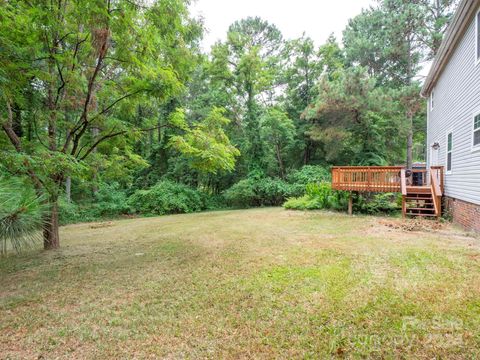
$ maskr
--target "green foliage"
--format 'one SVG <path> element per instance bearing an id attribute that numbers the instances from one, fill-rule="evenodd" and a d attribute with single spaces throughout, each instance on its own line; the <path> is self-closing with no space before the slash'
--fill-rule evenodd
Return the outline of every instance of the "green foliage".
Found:
<path id="1" fill-rule="evenodd" d="M 59 198 L 59 220 L 61 225 L 65 225 L 75 223 L 86 222 L 90 222 L 102 220 L 93 214 L 92 208 L 93 208 L 92 204 L 78 204 L 72 201 L 68 202 L 65 198 Z"/>
<path id="2" fill-rule="evenodd" d="M 8 180 L 0 178 L 0 232 L 1 254 L 5 255 L 8 250 L 8 243 L 17 253 L 41 239 L 41 231 L 43 224 L 43 216 L 45 212 L 45 208 L 42 203 L 31 187 L 26 186 L 25 182 L 15 178 Z"/>
<path id="3" fill-rule="evenodd" d="M 440 1 L 432 0 L 422 0 L 421 2 L 426 10 L 424 14 L 424 26 L 420 27 L 419 34 L 425 40 L 428 51 L 427 55 L 427 59 L 433 58 L 437 53 L 440 47 L 444 34 L 448 27 L 453 16 L 454 11 L 458 5 L 460 0 L 444 0 Z"/>
<path id="4" fill-rule="evenodd" d="M 155 214 L 159 215 L 197 212 L 206 209 L 205 199 L 205 195 L 198 191 L 185 185 L 164 180 L 159 182 L 154 186 L 146 190 L 139 190 L 129 197 L 128 204 L 134 212 L 142 214 Z"/>
<path id="5" fill-rule="evenodd" d="M 245 208 L 252 206 L 259 206 L 261 201 L 255 190 L 255 181 L 252 179 L 243 179 L 238 182 L 224 192 L 224 196 L 227 202 L 234 207 Z"/>
<path id="6" fill-rule="evenodd" d="M 284 111 L 278 108 L 268 108 L 261 120 L 261 132 L 263 143 L 268 144 L 267 148 L 264 152 L 266 157 L 269 152 L 273 156 L 278 167 L 277 173 L 281 178 L 285 178 L 285 159 L 287 155 L 287 152 L 293 143 L 295 135 L 295 127 L 293 122 Z"/>
<path id="7" fill-rule="evenodd" d="M 358 195 L 354 197 L 353 208 L 354 211 L 367 214 L 389 214 L 397 212 L 401 209 L 401 197 L 399 194 L 387 193 L 379 193 L 381 194 L 366 195 L 364 194 Z M 400 199 L 400 202 L 397 200 Z"/>
<path id="8" fill-rule="evenodd" d="M 302 118 L 302 114 L 308 106 L 318 94 L 316 82 L 323 72 L 322 59 L 311 38 L 303 36 L 301 38 L 293 40 L 287 42 L 284 56 L 286 64 L 283 74 L 283 81 L 286 86 L 283 102 L 283 106 L 295 125 L 295 142 L 289 151 L 289 162 L 295 166 L 308 163 L 312 159 L 315 146 L 309 139 L 307 133 L 311 125 Z"/>
<path id="9" fill-rule="evenodd" d="M 445 25 L 448 21 L 452 1 L 433 2 L 428 0 L 422 1 L 398 0 L 380 0 L 377 4 L 351 20 L 344 32 L 344 42 L 348 61 L 352 64 L 357 63 L 364 67 L 370 69 L 372 75 L 376 77 L 381 85 L 392 87 L 399 87 L 405 85 L 410 85 L 415 75 L 420 68 L 421 61 L 430 57 L 432 52 L 438 51 L 438 35 L 445 30 Z"/>
<path id="10" fill-rule="evenodd" d="M 425 131 L 424 99 L 420 97 L 419 85 L 416 79 L 424 61 L 430 60 L 438 51 L 444 33 L 452 17 L 452 12 L 459 0 L 434 1 L 430 0 L 411 1 L 407 0 L 381 0 L 351 20 L 344 32 L 344 39 L 345 51 L 349 67 L 354 67 L 358 64 L 366 69 L 371 77 L 376 79 L 376 88 L 385 88 L 381 91 L 396 90 L 391 102 L 402 122 L 398 127 L 398 134 L 403 135 L 402 147 L 406 148 L 406 166 L 410 168 L 414 158 L 424 159 L 424 154 L 415 154 L 411 146 L 404 146 L 415 141 L 421 148 L 425 140 L 423 135 Z M 376 159 L 391 163 L 390 157 L 384 157 L 380 159 L 378 153 L 370 153 L 367 157 L 369 162 Z"/>
<path id="11" fill-rule="evenodd" d="M 43 193 L 50 204 L 48 212 L 53 217 L 67 177 L 89 180 L 93 183 L 114 178 L 125 186 L 132 182 L 132 172 L 147 165 L 143 159 L 144 153 L 135 146 L 147 134 L 152 141 L 153 129 L 167 126 L 159 122 L 161 106 L 183 93 L 187 81 L 196 64 L 199 38 L 202 32 L 201 24 L 189 16 L 189 0 L 150 1 L 144 6 L 128 0 L 108 1 L 91 1 L 83 0 L 55 3 L 36 0 L 26 2 L 13 0 L 0 5 L 0 45 L 2 52 L 0 63 L 0 123 L 2 130 L 1 143 L 6 139 L 9 145 L 2 149 L 1 163 L 13 173 L 27 175 L 38 192 Z M 57 221 L 51 220 L 52 230 L 44 232 L 46 247 L 59 247 Z M 108 213 L 113 209 L 96 209 Z"/>
<path id="12" fill-rule="evenodd" d="M 224 192 L 224 196 L 228 204 L 235 207 L 244 208 L 259 206 L 275 206 L 280 205 L 292 194 L 293 186 L 280 179 L 276 178 L 268 178 L 256 176 L 241 180 Z"/>
<path id="13" fill-rule="evenodd" d="M 336 79 L 338 72 L 345 68 L 346 63 L 344 50 L 342 50 L 339 44 L 332 33 L 325 44 L 320 47 L 319 51 L 319 55 L 321 59 L 320 64 L 322 69 L 327 76 L 331 80 Z"/>
<path id="14" fill-rule="evenodd" d="M 177 111 L 172 118 L 172 123 L 186 132 L 186 134 L 181 136 L 171 136 L 169 144 L 171 146 L 189 159 L 193 168 L 205 173 L 216 173 L 221 170 L 226 171 L 233 171 L 236 159 L 240 154 L 239 150 L 233 146 L 224 131 L 223 127 L 227 125 L 230 121 L 224 117 L 225 109 L 213 108 L 207 117 L 202 121 L 195 124 L 190 129 L 183 117 L 183 112 Z"/>
<path id="15" fill-rule="evenodd" d="M 327 77 L 322 78 L 320 84 L 320 93 L 314 105 L 306 111 L 306 116 L 313 124 L 309 132 L 310 138 L 321 144 L 325 161 L 338 165 L 384 165 L 388 163 L 397 163 L 403 159 L 404 138 L 398 134 L 406 134 L 403 122 L 404 113 L 399 108 L 398 102 L 393 102 L 390 92 L 376 87 L 375 79 L 369 76 L 365 69 L 359 68 L 350 68 L 337 72 L 335 79 L 331 80 Z"/>
<path id="16" fill-rule="evenodd" d="M 332 190 L 330 182 L 321 182 L 319 183 L 310 183 L 306 186 L 304 195 L 300 197 L 291 198 L 283 205 L 286 209 L 299 210 L 317 210 L 321 209 L 342 210 L 346 210 L 349 196 L 348 192 Z M 389 214 L 397 212 L 401 207 L 401 202 L 398 202 L 399 194 L 385 193 L 373 194 L 369 196 L 364 194 L 354 194 L 353 199 L 353 211 L 366 214 Z"/>
<path id="17" fill-rule="evenodd" d="M 108 183 L 100 183 L 98 189 L 95 193 L 93 199 L 89 199 L 80 202 L 68 201 L 62 197 L 59 202 L 60 208 L 60 220 L 61 224 L 65 224 L 96 221 L 103 219 L 116 218 L 122 215 L 129 214 L 131 211 L 128 205 L 128 198 L 125 191 L 121 189 L 119 183 L 106 184 Z"/>
<path id="18" fill-rule="evenodd" d="M 234 111 L 237 119 L 241 119 L 241 125 L 243 133 L 241 137 L 240 148 L 246 164 L 246 173 L 254 169 L 263 168 L 264 163 L 263 144 L 260 132 L 260 120 L 262 109 L 259 99 L 260 96 L 272 96 L 273 87 L 279 82 L 281 68 L 280 64 L 282 60 L 280 56 L 284 43 L 282 35 L 276 26 L 256 17 L 250 17 L 237 21 L 229 27 L 226 42 L 215 44 L 212 50 L 211 70 L 214 82 L 214 88 L 222 89 L 224 93 L 233 94 L 229 99 L 228 108 L 243 109 L 240 113 Z M 221 95 L 223 99 L 226 95 Z"/>
<path id="19" fill-rule="evenodd" d="M 287 179 L 288 183 L 292 184 L 294 196 L 300 196 L 305 194 L 307 184 L 312 183 L 316 183 L 331 182 L 331 171 L 326 167 L 315 165 L 306 165 L 301 168 L 293 171 L 288 174 Z"/>
<path id="20" fill-rule="evenodd" d="M 101 217 L 112 217 L 120 215 L 129 213 L 130 209 L 127 203 L 127 197 L 125 191 L 121 190 L 119 183 L 113 183 L 111 184 L 101 184 L 100 188 L 95 194 L 95 201 L 94 206 L 92 210 L 93 216 L 100 218 Z"/>
<path id="21" fill-rule="evenodd" d="M 401 62 L 392 60 L 391 45 L 388 39 L 389 31 L 382 31 L 385 25 L 386 19 L 384 12 L 380 9 L 374 7 L 373 9 L 363 10 L 361 14 L 350 20 L 347 27 L 343 33 L 343 38 L 347 60 L 349 64 L 357 63 L 361 66 L 369 69 L 370 74 L 376 78 L 381 85 L 400 84 L 405 71 L 395 71 Z M 399 54 L 403 57 L 405 54 Z M 395 16 L 395 14 L 390 15 Z"/>
<path id="22" fill-rule="evenodd" d="M 346 192 L 336 191 L 331 189 L 331 184 L 326 182 L 320 183 L 309 183 L 306 187 L 306 193 L 303 197 L 289 199 L 283 206 L 287 209 L 300 210 L 307 210 L 324 209 L 341 210 L 345 209 L 348 203 L 348 195 Z"/>
<path id="23" fill-rule="evenodd" d="M 226 209 L 228 206 L 224 197 L 222 194 L 213 194 L 209 193 L 207 194 L 203 194 L 204 198 L 204 202 L 205 208 L 204 210 L 212 211 Z"/>

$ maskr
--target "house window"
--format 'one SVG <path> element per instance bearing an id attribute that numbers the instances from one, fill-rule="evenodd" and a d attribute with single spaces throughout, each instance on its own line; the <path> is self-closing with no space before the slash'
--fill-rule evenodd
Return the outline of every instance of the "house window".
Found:
<path id="1" fill-rule="evenodd" d="M 447 134 L 447 173 L 452 171 L 452 159 L 453 141 L 453 136 L 451 132 Z"/>
<path id="2" fill-rule="evenodd" d="M 430 97 L 430 109 L 433 110 L 434 106 L 434 92 L 435 94 L 434 88 L 431 92 Z"/>
<path id="3" fill-rule="evenodd" d="M 478 63 L 480 60 L 480 11 L 478 11 L 476 17 L 476 62 Z"/>
<path id="4" fill-rule="evenodd" d="M 474 117 L 473 132 L 473 147 L 476 148 L 480 148 L 480 114 L 479 114 Z"/>

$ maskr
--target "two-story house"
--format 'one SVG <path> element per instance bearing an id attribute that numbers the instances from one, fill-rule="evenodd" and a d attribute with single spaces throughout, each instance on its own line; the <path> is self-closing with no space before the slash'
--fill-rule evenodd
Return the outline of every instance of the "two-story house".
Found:
<path id="1" fill-rule="evenodd" d="M 427 168 L 438 165 L 445 167 L 445 182 L 445 209 L 450 212 L 455 222 L 470 230 L 480 231 L 480 0 L 462 0 L 447 31 L 422 90 L 422 95 L 428 99 L 427 126 Z"/>

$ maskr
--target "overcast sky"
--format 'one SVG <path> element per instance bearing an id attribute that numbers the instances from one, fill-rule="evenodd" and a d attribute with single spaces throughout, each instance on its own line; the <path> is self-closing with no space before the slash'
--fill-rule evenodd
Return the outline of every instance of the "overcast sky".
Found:
<path id="1" fill-rule="evenodd" d="M 208 33 L 203 40 L 203 47 L 206 52 L 218 39 L 224 40 L 228 27 L 235 21 L 250 16 L 258 16 L 276 25 L 287 39 L 299 38 L 304 32 L 314 40 L 317 46 L 323 44 L 332 32 L 336 35 L 337 39 L 341 40 L 341 34 L 349 19 L 360 13 L 362 9 L 374 4 L 375 0 L 196 0 L 191 7 L 193 16 L 203 16 Z"/>

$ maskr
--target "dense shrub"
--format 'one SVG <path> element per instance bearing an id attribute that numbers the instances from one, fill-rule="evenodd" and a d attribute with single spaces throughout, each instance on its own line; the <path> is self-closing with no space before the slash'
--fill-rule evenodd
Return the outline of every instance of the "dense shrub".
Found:
<path id="1" fill-rule="evenodd" d="M 306 165 L 300 169 L 292 171 L 287 177 L 287 182 L 294 184 L 302 184 L 306 186 L 307 184 L 312 183 L 329 182 L 331 179 L 331 174 L 330 169 L 322 166 Z"/>
<path id="2" fill-rule="evenodd" d="M 401 210 L 401 198 L 398 194 L 390 193 L 382 193 L 380 194 L 373 194 L 369 195 L 361 194 L 354 196 L 353 203 L 354 211 L 368 214 L 393 213 Z M 400 198 L 400 202 L 398 201 Z"/>
<path id="3" fill-rule="evenodd" d="M 208 194 L 204 195 L 205 206 L 205 210 L 211 210 L 209 211 L 217 210 L 226 209 L 228 206 L 225 199 L 223 195 L 211 194 Z"/>
<path id="4" fill-rule="evenodd" d="M 224 192 L 224 197 L 229 205 L 242 208 L 260 206 L 276 206 L 280 205 L 293 193 L 293 189 L 292 185 L 285 182 L 280 179 L 274 178 L 265 178 L 251 177 L 240 181 Z"/>
<path id="5" fill-rule="evenodd" d="M 226 207 L 222 196 L 208 196 L 201 192 L 182 184 L 165 180 L 159 182 L 154 186 L 145 190 L 138 190 L 128 198 L 125 193 L 118 184 L 102 184 L 99 190 L 94 196 L 94 202 L 90 201 L 80 203 L 68 202 L 64 199 L 60 199 L 60 222 L 63 224 L 96 221 L 107 218 L 114 218 L 126 214 L 136 213 L 144 215 L 161 214 L 189 213 L 208 209 L 212 210 Z"/>
<path id="6" fill-rule="evenodd" d="M 305 194 L 307 184 L 316 183 L 331 182 L 331 173 L 329 168 L 320 166 L 306 165 L 300 169 L 292 171 L 287 177 L 287 182 L 292 185 L 292 196 L 300 197 Z"/>
<path id="7" fill-rule="evenodd" d="M 118 183 L 108 184 L 104 183 L 99 185 L 99 189 L 94 195 L 93 199 L 77 202 L 71 201 L 69 202 L 62 198 L 59 203 L 60 208 L 59 215 L 61 224 L 67 224 L 74 223 L 95 221 L 107 218 L 114 218 L 131 212 L 130 208 L 128 205 L 127 196 Z"/>
<path id="8" fill-rule="evenodd" d="M 332 190 L 330 183 L 326 182 L 320 183 L 309 183 L 305 188 L 305 196 L 290 199 L 283 205 L 287 209 L 303 210 L 326 209 L 340 210 L 345 209 L 348 203 L 348 194 L 344 192 Z"/>
<path id="9" fill-rule="evenodd" d="M 92 209 L 92 216 L 97 218 L 106 217 L 114 217 L 119 215 L 126 214 L 130 212 L 130 207 L 128 206 L 126 193 L 120 189 L 120 185 L 117 183 L 113 183 L 111 184 L 102 184 L 99 189 L 95 194 L 95 202 Z"/>
<path id="10" fill-rule="evenodd" d="M 206 209 L 205 200 L 205 196 L 197 190 L 182 184 L 165 180 L 146 190 L 137 190 L 128 200 L 128 204 L 134 212 L 145 214 L 157 214 L 161 215 L 165 214 L 188 213 L 200 211 Z"/>
<path id="11" fill-rule="evenodd" d="M 313 166 L 307 165 L 298 170 L 292 171 L 287 177 L 285 181 L 277 178 L 272 178 L 266 177 L 260 173 L 251 173 L 248 178 L 241 180 L 223 193 L 228 205 L 241 208 L 261 206 L 277 206 L 283 204 L 287 198 L 295 196 L 298 197 L 305 194 L 307 184 L 314 183 L 329 182 L 331 177 L 329 169 L 321 166 Z"/>
<path id="12" fill-rule="evenodd" d="M 99 218 L 95 216 L 92 210 L 93 204 L 86 204 L 80 205 L 74 202 L 68 202 L 62 197 L 59 202 L 59 216 L 60 224 L 64 225 L 68 224 L 84 222 L 89 222 L 99 220 Z"/>
<path id="13" fill-rule="evenodd" d="M 257 188 L 256 187 L 257 192 L 262 199 L 261 206 L 274 206 L 281 205 L 292 193 L 292 186 L 289 184 L 279 179 L 273 178 L 265 178 L 260 180 L 256 182 Z"/>
<path id="14" fill-rule="evenodd" d="M 238 182 L 224 192 L 224 196 L 228 204 L 237 207 L 245 207 L 254 206 L 259 200 L 255 191 L 255 185 L 253 179 L 243 179 Z"/>
<path id="15" fill-rule="evenodd" d="M 326 209 L 341 210 L 346 210 L 349 196 L 347 192 L 331 190 L 331 183 L 323 183 L 314 183 L 306 185 L 306 194 L 303 196 L 289 199 L 284 205 L 285 209 L 304 210 Z M 354 211 L 356 212 L 369 214 L 390 213 L 398 211 L 399 207 L 396 194 L 384 193 L 386 194 L 374 194 L 370 196 L 366 196 L 362 194 L 354 195 L 353 200 Z"/>

